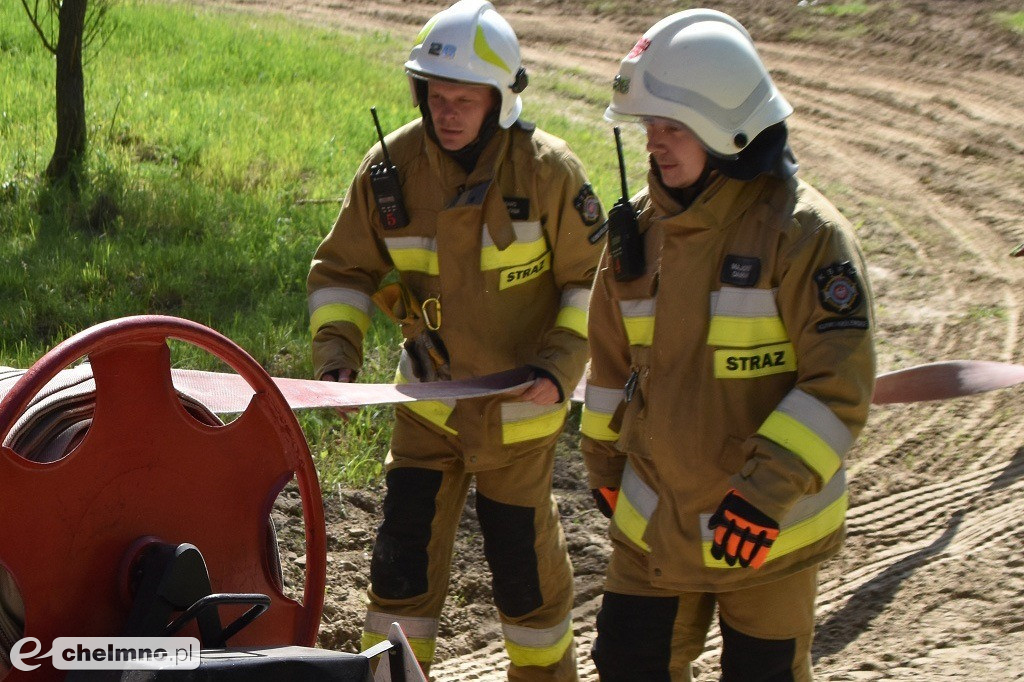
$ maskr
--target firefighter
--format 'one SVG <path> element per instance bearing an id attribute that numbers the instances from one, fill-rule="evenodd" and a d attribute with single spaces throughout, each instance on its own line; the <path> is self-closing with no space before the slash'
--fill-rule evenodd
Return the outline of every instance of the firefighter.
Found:
<path id="1" fill-rule="evenodd" d="M 863 258 L 850 225 L 826 199 L 798 177 L 784 122 L 793 110 L 774 85 L 745 29 L 727 14 L 700 8 L 673 14 L 652 26 L 621 62 L 606 119 L 639 122 L 645 128 L 650 167 L 647 186 L 633 199 L 646 262 L 639 278 L 617 281 L 610 253 L 604 254 L 592 295 L 589 324 L 592 357 L 582 426 L 585 461 L 597 504 L 609 516 L 612 547 L 592 658 L 603 681 L 691 679 L 690 664 L 702 651 L 716 605 L 722 634 L 721 680 L 809 680 L 818 564 L 838 551 L 843 540 L 847 493 L 843 460 L 866 421 L 874 380 L 872 301 Z"/>
<path id="2" fill-rule="evenodd" d="M 390 451 L 385 462 L 387 491 L 372 557 L 363 647 L 383 641 L 392 622 L 400 622 L 425 670 L 433 658 L 439 617 L 448 587 L 453 542 L 471 481 L 475 479 L 475 503 L 513 680 L 577 680 L 570 610 L 573 596 L 571 567 L 551 488 L 554 448 L 587 356 L 586 307 L 600 252 L 587 238 L 605 217 L 581 164 L 566 143 L 519 118 L 527 80 L 515 32 L 488 1 L 462 0 L 431 18 L 416 39 L 405 68 L 421 117 L 386 136 L 385 144 L 400 185 L 397 197 L 374 185 L 387 164 L 380 144 L 368 151 L 351 184 L 336 223 L 316 251 L 308 278 L 314 369 L 317 377 L 352 382 L 362 362 L 362 345 L 374 301 L 400 322 L 405 341 L 397 372 L 397 382 L 471 377 L 528 365 L 536 377 L 522 395 L 398 405 Z"/>

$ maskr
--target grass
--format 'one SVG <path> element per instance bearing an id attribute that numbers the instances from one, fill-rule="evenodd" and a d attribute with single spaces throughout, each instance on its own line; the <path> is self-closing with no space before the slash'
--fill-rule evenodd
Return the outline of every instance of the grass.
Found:
<path id="1" fill-rule="evenodd" d="M 409 38 L 380 32 L 348 35 L 277 19 L 180 6 L 127 1 L 113 9 L 119 26 L 100 53 L 88 55 L 85 74 L 88 135 L 87 182 L 78 196 L 39 180 L 53 147 L 53 65 L 18 3 L 0 3 L 0 270 L 0 364 L 27 367 L 57 342 L 96 323 L 127 315 L 157 313 L 188 318 L 210 326 L 238 343 L 274 376 L 307 377 L 311 373 L 304 282 L 312 252 L 331 225 L 352 174 L 375 137 L 368 107 L 376 103 L 383 127 L 390 130 L 415 117 L 402 68 Z M 390 408 L 371 408 L 344 424 L 331 410 L 299 415 L 325 485 L 366 482 L 377 476 L 390 434 Z M 569 141 L 587 166 L 595 189 L 609 207 L 617 197 L 618 186 L 611 132 L 596 105 L 590 122 L 567 118 L 556 106 L 532 109 L 529 89 L 523 116 Z M 368 335 L 363 381 L 391 381 L 398 334 L 382 319 L 376 319 Z M 219 367 L 217 361 L 198 349 L 175 343 L 172 352 L 176 365 L 207 369 Z M 537 103 L 558 95 L 572 73 L 548 85 L 530 84 Z M 632 164 L 631 188 L 642 184 L 642 165 Z M 643 158 L 642 146 L 636 144 L 626 153 L 635 161 Z M 296 203 L 300 199 L 328 200 L 322 203 Z"/>
<path id="2" fill-rule="evenodd" d="M 995 14 L 994 17 L 997 23 L 1014 32 L 1024 34 L 1024 11 L 1016 12 L 1000 12 Z"/>
<path id="3" fill-rule="evenodd" d="M 824 4 L 816 4 L 811 6 L 811 10 L 816 13 L 831 16 L 841 17 L 856 16 L 863 16 L 874 10 L 868 3 L 862 2 L 850 2 L 848 3 Z"/>

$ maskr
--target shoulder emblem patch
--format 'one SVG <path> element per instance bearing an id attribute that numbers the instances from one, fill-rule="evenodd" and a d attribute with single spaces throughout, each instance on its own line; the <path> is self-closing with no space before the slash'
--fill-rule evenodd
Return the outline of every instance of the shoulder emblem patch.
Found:
<path id="1" fill-rule="evenodd" d="M 819 300 L 825 309 L 834 313 L 843 314 L 849 314 L 859 307 L 862 297 L 861 286 L 855 269 L 849 261 L 834 263 L 817 271 L 813 276 L 818 288 Z"/>
<path id="2" fill-rule="evenodd" d="M 582 187 L 576 196 L 573 201 L 574 205 L 585 225 L 590 226 L 596 224 L 600 217 L 601 213 L 601 208 L 599 200 L 594 193 L 590 184 L 586 183 Z"/>

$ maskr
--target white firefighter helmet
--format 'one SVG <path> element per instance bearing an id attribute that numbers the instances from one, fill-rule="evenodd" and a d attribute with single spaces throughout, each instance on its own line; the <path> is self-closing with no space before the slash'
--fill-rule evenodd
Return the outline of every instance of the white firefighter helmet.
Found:
<path id="1" fill-rule="evenodd" d="M 621 62 L 618 74 L 614 79 L 612 100 L 605 113 L 607 120 L 632 120 L 645 117 L 660 117 L 682 122 L 696 135 L 711 154 L 727 158 L 734 157 L 765 129 L 784 120 L 794 111 L 775 86 L 744 27 L 729 15 L 714 10 L 694 9 L 670 15 L 650 28 Z"/>
<path id="2" fill-rule="evenodd" d="M 507 129 L 517 120 L 522 109 L 521 93 L 528 81 L 525 70 L 522 66 L 519 46 L 515 31 L 487 0 L 462 0 L 440 12 L 428 21 L 418 35 L 405 67 L 410 79 L 414 104 L 419 104 L 414 78 L 429 79 L 434 78 L 458 82 L 491 85 L 500 95 L 499 125 Z"/>

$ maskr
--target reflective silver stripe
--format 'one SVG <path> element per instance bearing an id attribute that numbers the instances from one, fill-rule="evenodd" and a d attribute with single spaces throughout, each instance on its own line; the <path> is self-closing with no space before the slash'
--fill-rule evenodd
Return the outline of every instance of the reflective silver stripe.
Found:
<path id="1" fill-rule="evenodd" d="M 622 474 L 621 493 L 625 495 L 636 510 L 648 522 L 653 514 L 658 501 L 657 493 L 639 478 L 628 461 Z"/>
<path id="2" fill-rule="evenodd" d="M 845 469 L 840 469 L 822 490 L 815 494 L 801 497 L 789 511 L 780 523 L 780 531 L 786 531 L 815 517 L 843 498 L 847 490 Z M 712 542 L 715 530 L 707 528 L 711 513 L 700 514 L 700 523 L 702 538 L 705 542 Z"/>
<path id="3" fill-rule="evenodd" d="M 643 86 L 657 99 L 678 103 L 690 110 L 700 112 L 708 120 L 714 121 L 725 130 L 740 130 L 753 115 L 756 109 L 770 97 L 770 81 L 766 78 L 762 78 L 745 99 L 733 108 L 727 108 L 697 91 L 681 87 L 659 79 L 653 70 L 644 70 Z"/>
<path id="4" fill-rule="evenodd" d="M 778 317 L 778 310 L 775 297 L 776 291 L 772 289 L 746 289 L 731 287 L 722 287 L 719 291 L 711 292 L 711 316 L 750 317 Z"/>
<path id="5" fill-rule="evenodd" d="M 502 625 L 503 634 L 506 640 L 525 647 L 536 648 L 545 648 L 557 645 L 571 626 L 571 613 L 560 623 L 551 627 L 543 629 L 532 628 L 504 623 Z"/>
<path id="6" fill-rule="evenodd" d="M 539 240 L 542 236 L 542 232 L 540 223 L 536 221 L 523 222 L 513 221 L 512 226 L 517 242 L 527 243 Z M 482 248 L 493 247 L 495 245 L 485 224 L 482 231 L 481 244 Z"/>
<path id="7" fill-rule="evenodd" d="M 420 249 L 433 252 L 437 252 L 436 242 L 436 238 L 410 236 L 412 237 L 399 237 L 385 238 L 385 244 L 389 251 L 396 250 L 403 250 Z"/>
<path id="8" fill-rule="evenodd" d="M 588 382 L 585 389 L 585 397 L 584 404 L 590 410 L 597 413 L 606 414 L 613 414 L 621 402 L 624 398 L 624 388 L 604 388 Z"/>
<path id="9" fill-rule="evenodd" d="M 776 410 L 789 416 L 799 422 L 823 440 L 837 455 L 842 456 L 847 452 L 854 442 L 853 436 L 845 425 L 827 405 L 808 394 L 798 389 L 792 389 L 783 399 Z"/>
<path id="10" fill-rule="evenodd" d="M 585 312 L 589 309 L 590 293 L 590 288 L 570 287 L 563 290 L 561 298 L 561 306 L 576 308 Z"/>
<path id="11" fill-rule="evenodd" d="M 552 405 L 538 405 L 529 401 L 501 402 L 501 419 L 502 423 L 508 423 L 522 421 L 565 410 L 565 403 L 556 403 Z"/>
<path id="12" fill-rule="evenodd" d="M 342 304 L 351 306 L 368 315 L 372 314 L 373 305 L 371 297 L 357 290 L 341 287 L 328 287 L 313 291 L 308 298 L 308 305 L 310 314 L 322 306 L 332 304 Z"/>
<path id="13" fill-rule="evenodd" d="M 393 622 L 398 622 L 407 638 L 436 639 L 438 628 L 438 620 L 433 618 L 401 616 L 384 612 L 368 611 L 364 624 L 364 630 L 382 635 L 386 637 Z"/>
<path id="14" fill-rule="evenodd" d="M 655 298 L 646 298 L 644 299 L 621 300 L 619 303 L 621 313 L 624 318 L 652 317 L 655 312 Z"/>
<path id="15" fill-rule="evenodd" d="M 784 529 L 794 526 L 811 518 L 841 498 L 847 489 L 845 469 L 841 468 L 818 493 L 801 497 L 788 512 L 780 524 L 780 528 Z"/>

